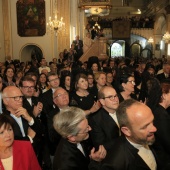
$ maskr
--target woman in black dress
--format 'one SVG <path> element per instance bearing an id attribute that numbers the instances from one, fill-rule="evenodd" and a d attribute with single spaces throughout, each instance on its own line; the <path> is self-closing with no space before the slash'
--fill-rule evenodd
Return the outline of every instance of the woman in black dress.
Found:
<path id="1" fill-rule="evenodd" d="M 99 101 L 95 102 L 94 97 L 93 95 L 89 93 L 90 92 L 86 89 L 88 89 L 88 85 L 87 76 L 84 74 L 81 73 L 77 75 L 75 79 L 75 92 L 73 92 L 71 97 L 71 101 L 70 105 L 78 106 L 79 107 L 84 110 L 87 115 L 88 115 L 97 111 L 101 106 Z"/>

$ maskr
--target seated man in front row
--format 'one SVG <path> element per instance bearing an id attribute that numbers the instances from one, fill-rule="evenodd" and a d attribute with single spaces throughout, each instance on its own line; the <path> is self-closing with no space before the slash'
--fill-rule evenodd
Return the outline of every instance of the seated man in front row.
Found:
<path id="1" fill-rule="evenodd" d="M 120 137 L 116 139 L 113 143 L 113 148 L 109 150 L 106 157 L 102 163 L 102 170 L 159 170 L 160 166 L 159 162 L 151 146 L 155 139 L 154 134 L 157 130 L 155 126 L 153 125 L 153 121 L 154 117 L 149 107 L 144 104 L 137 101 L 133 99 L 129 99 L 122 102 L 119 106 L 117 110 L 117 117 L 121 130 L 126 137 Z"/>
<path id="2" fill-rule="evenodd" d="M 54 127 L 59 134 L 63 137 L 60 142 L 57 148 L 54 158 L 53 166 L 53 170 L 86 170 L 91 169 L 87 167 L 89 166 L 93 167 L 92 164 L 96 167 L 97 167 L 97 162 L 100 161 L 105 158 L 106 154 L 106 151 L 102 145 L 100 145 L 98 151 L 95 151 L 94 147 L 90 152 L 90 158 L 95 161 L 91 161 L 91 165 L 89 165 L 90 160 L 89 159 L 89 155 L 88 150 L 84 144 L 83 141 L 89 138 L 89 134 L 88 133 L 91 129 L 91 128 L 88 124 L 85 113 L 84 111 L 78 108 L 74 107 L 69 107 L 71 108 L 64 109 L 54 116 L 54 120 L 53 121 Z"/>

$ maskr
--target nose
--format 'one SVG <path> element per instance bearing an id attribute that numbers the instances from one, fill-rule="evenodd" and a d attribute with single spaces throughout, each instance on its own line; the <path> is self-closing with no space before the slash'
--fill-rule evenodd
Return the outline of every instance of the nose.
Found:
<path id="1" fill-rule="evenodd" d="M 157 130 L 157 128 L 153 125 L 152 124 L 151 132 L 156 132 Z"/>
<path id="2" fill-rule="evenodd" d="M 91 126 L 88 126 L 88 131 L 91 131 L 92 130 Z"/>

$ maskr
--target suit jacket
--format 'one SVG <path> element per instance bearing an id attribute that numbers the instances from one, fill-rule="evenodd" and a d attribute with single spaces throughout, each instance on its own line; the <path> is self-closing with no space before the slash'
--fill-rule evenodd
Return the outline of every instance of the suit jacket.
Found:
<path id="1" fill-rule="evenodd" d="M 154 118 L 154 124 L 157 129 L 157 131 L 155 133 L 155 137 L 156 139 L 154 144 L 153 145 L 154 148 L 157 154 L 161 160 L 161 161 L 164 165 L 168 163 L 170 163 L 170 134 L 169 136 L 170 130 L 170 116 L 166 110 L 165 108 L 160 105 L 159 105 L 153 110 Z"/>
<path id="2" fill-rule="evenodd" d="M 74 144 L 70 142 L 65 139 L 62 138 L 57 148 L 54 158 L 53 166 L 53 170 L 88 170 L 89 158 L 87 153 L 87 157 L 85 157 L 81 151 L 77 148 L 77 144 Z M 85 152 L 86 154 L 86 149 L 84 148 L 83 148 Z"/>
<path id="3" fill-rule="evenodd" d="M 12 147 L 13 147 L 13 170 L 41 170 L 40 166 L 38 162 L 33 149 L 30 142 L 26 141 L 19 141 L 15 140 Z M 0 162 L 0 169 L 3 170 L 4 170 L 1 160 Z"/>
<path id="4" fill-rule="evenodd" d="M 43 104 L 43 111 L 46 115 L 47 114 L 54 108 L 53 105 L 54 105 L 53 100 L 53 94 L 52 89 L 49 89 L 49 90 L 45 92 L 42 94 L 41 93 L 40 99 Z"/>
<path id="5" fill-rule="evenodd" d="M 165 74 L 163 73 L 161 73 L 156 76 L 156 77 L 160 82 L 165 79 L 166 79 Z M 169 77 L 170 76 L 166 77 L 169 78 Z"/>
<path id="6" fill-rule="evenodd" d="M 58 107 L 54 108 L 53 109 L 47 116 L 47 122 L 48 132 L 50 145 L 49 147 L 51 156 L 52 155 L 54 155 L 57 147 L 60 141 L 61 137 L 61 135 L 57 133 L 58 132 L 54 129 L 53 124 L 53 119 L 54 115 L 55 115 L 60 111 Z"/>
<path id="7" fill-rule="evenodd" d="M 150 170 L 150 168 L 148 166 L 138 154 L 138 149 L 137 149 L 134 147 L 127 141 L 125 137 L 120 137 L 114 141 L 114 144 L 112 148 L 110 149 L 102 163 L 101 170 Z M 159 163 L 154 151 L 151 149 L 156 159 L 157 165 L 157 170 L 160 170 Z"/>
<path id="8" fill-rule="evenodd" d="M 92 129 L 90 132 L 90 136 L 94 145 L 95 146 L 104 145 L 105 149 L 109 149 L 110 145 L 113 141 L 115 139 L 119 137 L 119 129 L 117 125 L 113 119 L 109 114 L 104 108 L 101 108 L 100 110 L 90 117 L 89 122 L 90 125 Z"/>

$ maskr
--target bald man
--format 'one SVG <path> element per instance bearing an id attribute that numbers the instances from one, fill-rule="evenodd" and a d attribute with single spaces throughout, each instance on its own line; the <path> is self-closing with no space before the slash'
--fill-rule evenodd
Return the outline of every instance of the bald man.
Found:
<path id="1" fill-rule="evenodd" d="M 108 86 L 104 86 L 98 93 L 98 98 L 102 106 L 102 107 L 98 112 L 93 115 L 92 114 L 90 120 L 89 118 L 89 123 L 92 128 L 91 132 L 90 133 L 91 138 L 94 145 L 94 146 L 98 147 L 100 145 L 104 145 L 104 146 L 107 151 L 110 147 L 114 139 L 118 138 L 120 134 L 118 121 L 117 120 L 116 109 L 118 108 L 119 104 L 119 100 L 116 92 L 114 88 Z"/>
<path id="2" fill-rule="evenodd" d="M 113 148 L 109 150 L 108 154 L 102 164 L 102 170 L 145 170 L 143 169 L 152 170 L 156 170 L 160 169 L 158 161 L 156 156 L 151 146 L 154 143 L 155 139 L 154 134 L 157 130 L 155 126 L 153 125 L 153 121 L 154 117 L 149 107 L 144 104 L 137 101 L 133 99 L 130 99 L 123 101 L 119 106 L 116 113 L 121 130 L 124 135 L 123 137 L 120 137 L 113 142 Z"/>

